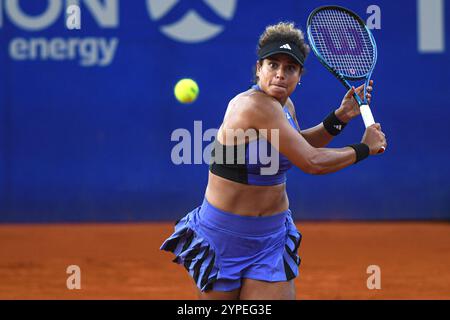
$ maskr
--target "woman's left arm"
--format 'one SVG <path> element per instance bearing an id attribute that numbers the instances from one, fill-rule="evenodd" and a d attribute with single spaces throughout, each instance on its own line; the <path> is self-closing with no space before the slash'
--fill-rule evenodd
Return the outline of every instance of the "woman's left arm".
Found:
<path id="1" fill-rule="evenodd" d="M 346 125 L 350 120 L 360 115 L 359 106 L 353 97 L 355 90 L 362 99 L 364 92 L 364 84 L 355 89 L 352 87 L 346 94 L 343 99 L 339 108 L 334 113 L 337 118 Z M 335 136 L 329 133 L 326 129 L 323 122 L 306 130 L 301 130 L 300 132 L 305 139 L 311 145 L 317 148 L 321 148 L 327 146 Z M 373 80 L 371 80 L 367 89 L 367 96 L 368 102 L 370 105 L 371 97 L 371 93 L 373 89 Z M 290 98 L 288 101 L 291 106 L 294 118 L 298 126 L 298 124 L 296 117 L 295 108 Z"/>

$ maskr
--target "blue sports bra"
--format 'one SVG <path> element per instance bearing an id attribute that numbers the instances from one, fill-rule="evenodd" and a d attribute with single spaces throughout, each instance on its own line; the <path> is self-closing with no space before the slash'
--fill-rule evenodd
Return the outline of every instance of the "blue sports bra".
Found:
<path id="1" fill-rule="evenodd" d="M 240 183 L 251 185 L 267 186 L 281 184 L 286 182 L 286 173 L 293 165 L 285 156 L 277 151 L 266 139 L 260 137 L 256 140 L 251 141 L 242 145 L 222 145 L 216 137 L 214 147 L 211 154 L 210 171 L 214 174 L 229 180 Z M 278 153 L 278 168 L 273 174 L 273 167 L 270 171 L 271 174 L 267 174 L 263 169 L 268 170 L 273 163 L 266 161 L 273 158 L 271 156 L 273 152 Z M 287 119 L 293 128 L 300 130 L 291 116 L 286 105 L 283 109 Z M 265 143 L 262 153 L 265 158 L 263 162 L 258 155 L 262 143 Z M 233 152 L 233 158 L 227 161 L 227 154 L 229 155 Z M 217 148 L 222 151 L 222 157 L 216 152 Z M 261 90 L 256 84 L 252 88 L 256 90 Z"/>

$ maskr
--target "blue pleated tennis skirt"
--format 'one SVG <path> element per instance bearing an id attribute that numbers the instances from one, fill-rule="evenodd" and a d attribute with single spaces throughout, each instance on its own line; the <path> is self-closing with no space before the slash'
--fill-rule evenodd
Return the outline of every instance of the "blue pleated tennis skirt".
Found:
<path id="1" fill-rule="evenodd" d="M 261 217 L 244 216 L 226 212 L 212 206 L 205 198 L 202 205 L 190 212 L 175 224 L 175 232 L 162 244 L 161 249 L 175 253 L 174 263 L 182 264 L 193 278 L 198 288 L 202 291 L 214 290 L 219 291 L 230 291 L 239 288 L 243 278 L 273 282 L 282 281 L 288 281 L 298 276 L 298 269 L 301 260 L 297 253 L 301 239 L 301 235 L 294 224 L 290 209 L 274 215 Z"/>

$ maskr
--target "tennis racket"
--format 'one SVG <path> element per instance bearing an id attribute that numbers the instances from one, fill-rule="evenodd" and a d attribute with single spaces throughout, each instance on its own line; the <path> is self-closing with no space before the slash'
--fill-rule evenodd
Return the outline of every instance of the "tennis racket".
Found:
<path id="1" fill-rule="evenodd" d="M 308 17 L 307 26 L 307 34 L 312 50 L 322 64 L 344 85 L 348 91 L 351 87 L 349 81 L 365 81 L 363 99 L 361 99 L 357 93 L 353 95 L 359 106 L 362 117 L 366 128 L 375 123 L 375 121 L 367 101 L 367 88 L 377 60 L 377 49 L 374 37 L 361 18 L 353 12 L 341 6 L 324 6 L 315 9 Z M 383 146 L 379 153 L 385 151 Z"/>

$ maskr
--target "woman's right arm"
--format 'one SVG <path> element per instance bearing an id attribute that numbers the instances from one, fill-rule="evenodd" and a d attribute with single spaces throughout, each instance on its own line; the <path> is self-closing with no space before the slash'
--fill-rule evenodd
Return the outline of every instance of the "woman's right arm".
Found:
<path id="1" fill-rule="evenodd" d="M 325 174 L 335 172 L 353 164 L 356 160 L 356 152 L 352 147 L 336 148 L 316 148 L 310 145 L 300 133 L 292 127 L 286 119 L 283 111 L 279 102 L 272 98 L 262 94 L 255 95 L 244 97 L 239 101 L 240 109 L 239 120 L 241 128 L 253 128 L 257 130 L 280 152 L 289 159 L 292 163 L 303 171 L 310 174 Z M 375 124 L 367 128 L 362 140 L 370 149 L 370 154 L 376 154 L 382 146 L 386 147 L 386 141 L 379 124 Z"/>

